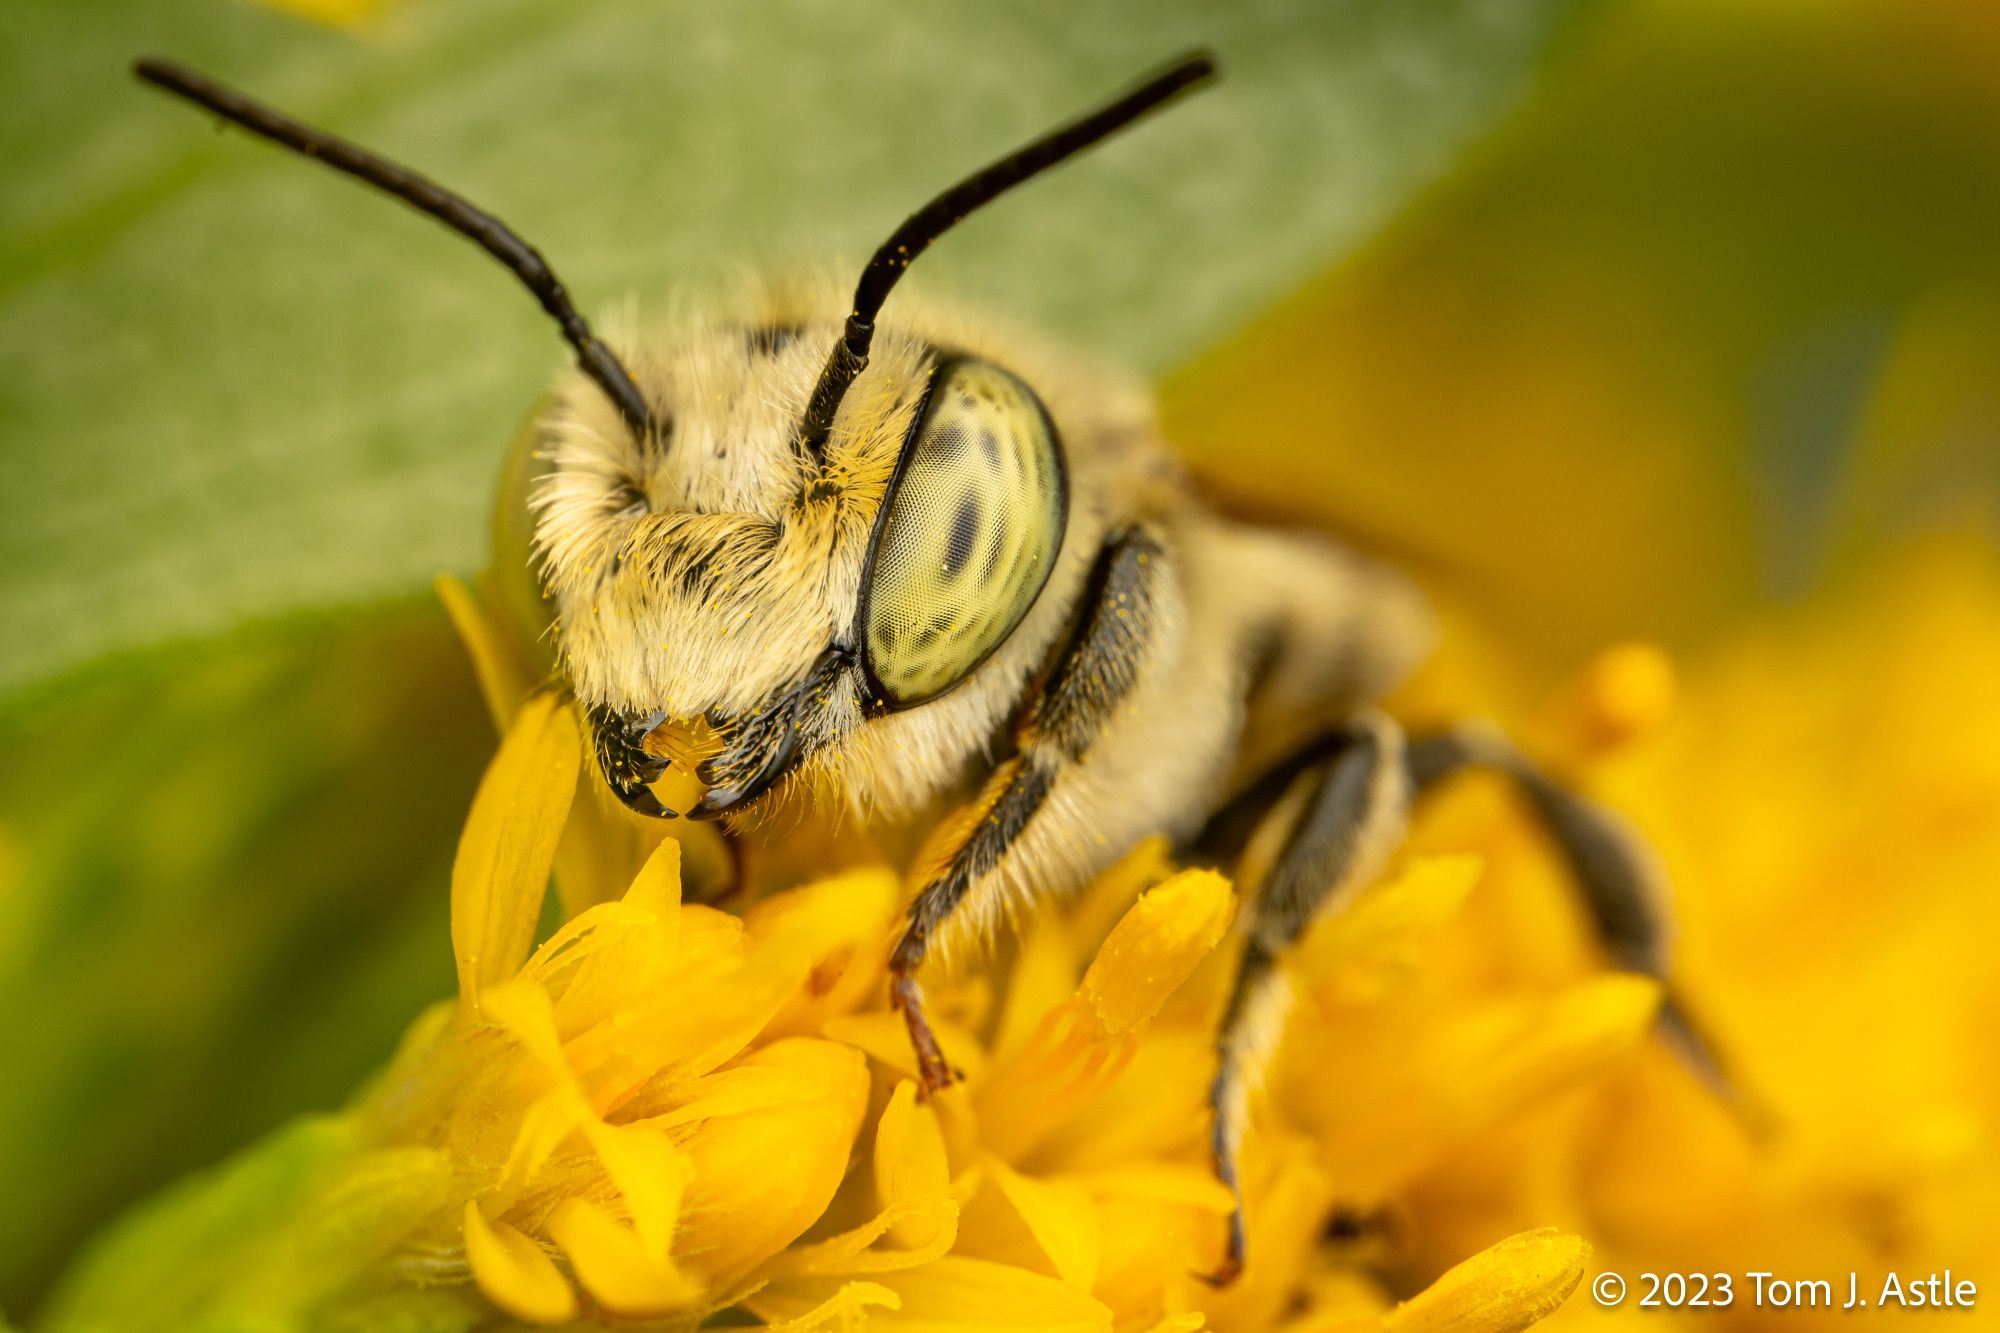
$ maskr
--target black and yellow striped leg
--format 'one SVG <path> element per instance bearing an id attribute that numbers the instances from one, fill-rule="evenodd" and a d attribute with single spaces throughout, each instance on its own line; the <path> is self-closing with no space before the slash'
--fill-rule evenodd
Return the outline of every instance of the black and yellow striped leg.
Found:
<path id="1" fill-rule="evenodd" d="M 1658 1020 L 1660 1031 L 1702 1081 L 1758 1129 L 1761 1113 L 1747 1103 L 1707 1036 L 1695 1023 L 1670 979 L 1671 916 L 1664 875 L 1647 845 L 1619 816 L 1556 783 L 1533 764 L 1495 726 L 1469 723 L 1413 741 L 1408 752 L 1411 780 L 1419 794 L 1464 768 L 1483 768 L 1503 774 L 1517 786 L 1567 862 L 1578 891 L 1611 958 L 1619 967 L 1656 978 L 1666 988 Z"/>
<path id="2" fill-rule="evenodd" d="M 996 772 L 973 808 L 973 821 L 912 902 L 906 930 L 889 963 L 891 999 L 904 1015 L 924 1090 L 931 1092 L 948 1085 L 956 1077 L 924 1016 L 922 993 L 915 977 L 934 934 L 981 882 L 994 873 L 1066 768 L 1081 759 L 1138 676 L 1153 625 L 1153 594 L 1163 550 L 1144 529 L 1131 529 L 1112 538 L 1100 551 L 1083 598 L 1084 612 L 1016 733 L 1017 754 Z"/>
<path id="3" fill-rule="evenodd" d="M 1662 878 L 1646 846 L 1618 816 L 1548 779 L 1495 728 L 1471 723 L 1404 744 L 1393 724 L 1377 718 L 1308 741 L 1218 811 L 1189 850 L 1190 859 L 1228 866 L 1237 862 L 1261 818 L 1300 778 L 1317 770 L 1324 775 L 1257 896 L 1241 967 L 1220 1028 L 1217 1072 L 1211 1088 L 1213 1158 L 1217 1176 L 1238 1196 L 1223 1264 L 1210 1280 L 1224 1284 L 1239 1274 L 1245 1255 L 1243 1213 L 1235 1166 L 1246 1113 L 1246 1085 L 1259 1073 L 1283 1019 L 1287 994 L 1277 960 L 1320 911 L 1333 910 L 1377 873 L 1402 836 L 1410 802 L 1452 774 L 1473 766 L 1502 772 L 1516 783 L 1566 859 L 1600 936 L 1617 965 L 1667 982 L 1671 925 Z M 1662 1030 L 1702 1078 L 1758 1132 L 1769 1126 L 1761 1110 L 1747 1103 L 1669 984 L 1659 1021 Z"/>
<path id="4" fill-rule="evenodd" d="M 1239 850 L 1252 801 L 1262 796 L 1274 801 L 1298 777 L 1317 769 L 1316 785 L 1287 842 L 1252 901 L 1242 960 L 1219 1028 L 1217 1069 L 1210 1089 L 1212 1159 L 1217 1176 L 1235 1198 L 1223 1264 L 1208 1280 L 1222 1286 L 1239 1276 L 1246 1254 L 1243 1205 L 1237 1167 L 1250 1090 L 1279 1033 L 1290 997 L 1279 960 L 1318 914 L 1338 908 L 1378 873 L 1403 836 L 1410 796 L 1401 731 L 1385 717 L 1371 714 L 1305 748 L 1213 819 L 1197 850 Z"/>

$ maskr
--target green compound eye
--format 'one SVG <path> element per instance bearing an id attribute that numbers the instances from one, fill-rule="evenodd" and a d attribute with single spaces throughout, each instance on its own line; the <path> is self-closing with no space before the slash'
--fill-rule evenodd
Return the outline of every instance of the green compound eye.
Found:
<path id="1" fill-rule="evenodd" d="M 1029 609 L 1050 574 L 1066 529 L 1068 490 L 1062 454 L 1046 411 L 1025 382 L 987 362 L 960 358 L 939 365 L 876 522 L 866 563 L 860 612 L 865 666 L 877 694 L 892 705 L 910 705 L 934 698 L 963 679 L 1003 642 Z"/>

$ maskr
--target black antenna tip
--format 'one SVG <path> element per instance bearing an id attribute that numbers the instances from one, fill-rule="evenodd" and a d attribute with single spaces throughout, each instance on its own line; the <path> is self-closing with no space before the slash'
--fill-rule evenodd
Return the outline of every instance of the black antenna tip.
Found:
<path id="1" fill-rule="evenodd" d="M 1190 86 L 1194 84 L 1209 82 L 1220 76 L 1221 65 L 1213 50 L 1205 47 L 1198 47 L 1185 52 L 1174 60 L 1162 71 L 1163 76 L 1169 72 L 1184 72 Z"/>
<path id="2" fill-rule="evenodd" d="M 170 84 L 181 81 L 186 71 L 176 63 L 157 56 L 141 56 L 132 61 L 131 72 L 138 80 L 155 84 Z"/>
<path id="3" fill-rule="evenodd" d="M 875 318 L 889 293 L 915 258 L 964 217 L 1016 186 L 1217 78 L 1220 68 L 1212 51 L 1197 47 L 1180 55 L 1094 110 L 1064 124 L 957 183 L 909 216 L 874 254 L 858 282 L 845 328 L 822 369 L 800 426 L 799 442 L 809 454 L 823 451 L 842 397 L 867 364 Z"/>

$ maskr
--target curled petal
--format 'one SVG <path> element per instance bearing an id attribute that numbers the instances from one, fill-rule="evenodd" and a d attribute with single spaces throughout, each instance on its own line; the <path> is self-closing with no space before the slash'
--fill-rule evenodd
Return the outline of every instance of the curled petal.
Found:
<path id="1" fill-rule="evenodd" d="M 1113 1312 L 1100 1301 L 1062 1281 L 1009 1265 L 952 1254 L 920 1267 L 855 1283 L 835 1277 L 801 1278 L 775 1282 L 747 1302 L 760 1316 L 773 1320 L 800 1320 L 794 1327 L 860 1329 L 863 1307 L 855 1298 L 865 1296 L 865 1325 L 868 1329 L 917 1333 L 1110 1333 Z M 821 1320 L 807 1325 L 804 1317 Z"/>
<path id="2" fill-rule="evenodd" d="M 908 1214 L 891 1228 L 892 1243 L 903 1249 L 916 1249 L 931 1243 L 947 1224 L 953 1207 L 945 1144 L 934 1107 L 917 1102 L 915 1084 L 905 1079 L 898 1084 L 878 1123 L 874 1159 L 875 1181 L 878 1205 L 883 1211 L 900 1210 Z"/>
<path id="3" fill-rule="evenodd" d="M 1185 871 L 1143 894 L 1111 931 L 1073 996 L 1049 1011 L 1013 1059 L 977 1084 L 976 1101 L 981 1134 L 987 1147 L 1002 1160 L 1015 1162 L 1114 1083 L 1133 1059 L 1143 1030 L 1169 997 L 1213 950 L 1228 928 L 1235 898 L 1227 879 L 1208 871 Z"/>
<path id="4" fill-rule="evenodd" d="M 533 1324 L 560 1324 L 576 1317 L 578 1307 L 574 1292 L 548 1255 L 525 1235 L 503 1221 L 487 1221 L 475 1200 L 466 1202 L 464 1218 L 465 1247 L 474 1278 L 488 1298 L 508 1314 Z"/>
<path id="5" fill-rule="evenodd" d="M 1417 1296 L 1385 1315 L 1379 1324 L 1384 1333 L 1517 1333 L 1556 1311 L 1579 1284 L 1592 1249 L 1583 1239 L 1549 1227 L 1510 1236 L 1451 1269 Z"/>
<path id="6" fill-rule="evenodd" d="M 1151 1018 L 1168 997 L 1220 941 L 1229 924 L 1234 902 L 1229 881 L 1209 870 L 1183 871 L 1140 897 L 1115 926 L 1086 973 L 1078 994 L 1088 1003 L 1107 1036 L 1131 1034 Z"/>
<path id="7" fill-rule="evenodd" d="M 604 1308 L 628 1316 L 658 1315 L 685 1309 L 701 1301 L 704 1287 L 684 1274 L 671 1260 L 652 1252 L 633 1229 L 620 1223 L 602 1209 L 578 1196 L 565 1200 L 549 1218 L 548 1232 L 567 1254 L 579 1281 Z"/>
<path id="8" fill-rule="evenodd" d="M 793 1241 L 822 1214 L 843 1177 L 866 1110 L 869 1081 L 864 1057 L 847 1047 L 819 1039 L 789 1038 L 755 1051 L 741 1061 L 743 1067 L 773 1069 L 791 1077 L 795 1091 L 789 1102 L 704 1122 L 683 1145 L 695 1172 L 685 1200 L 685 1214 L 702 1238 L 701 1250 L 687 1255 L 687 1262 L 714 1285 L 733 1280 Z"/>
<path id="9" fill-rule="evenodd" d="M 687 1161 L 662 1132 L 649 1126 L 623 1126 L 607 1124 L 593 1118 L 585 1121 L 585 1132 L 605 1172 L 622 1197 L 635 1232 L 649 1258 L 665 1259 L 671 1252 L 682 1209 L 682 1199 L 690 1171 Z"/>
<path id="10" fill-rule="evenodd" d="M 953 1255 L 926 1266 L 881 1279 L 900 1299 L 900 1309 L 879 1321 L 881 1328 L 942 1333 L 952 1329 L 1035 1330 L 1039 1333 L 1094 1333 L 1111 1328 L 1111 1311 L 1100 1302 L 1064 1282 L 1003 1264 Z"/>
<path id="11" fill-rule="evenodd" d="M 783 1291 L 761 1293 L 750 1301 L 751 1307 L 767 1319 L 768 1333 L 820 1333 L 824 1330 L 836 1330 L 840 1333 L 857 1333 L 868 1326 L 870 1308 L 897 1310 L 901 1301 L 894 1292 L 878 1283 L 867 1281 L 849 1281 L 840 1284 L 837 1289 L 818 1304 L 786 1317 L 784 1312 L 798 1309 L 802 1303 L 794 1293 Z M 823 1293 L 823 1284 L 812 1289 Z"/>

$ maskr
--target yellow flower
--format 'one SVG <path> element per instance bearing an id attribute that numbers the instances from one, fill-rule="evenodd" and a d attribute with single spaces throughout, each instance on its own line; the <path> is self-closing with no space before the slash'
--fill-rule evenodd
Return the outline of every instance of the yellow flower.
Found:
<path id="1" fill-rule="evenodd" d="M 1559 1224 L 1591 1237 L 1607 1270 L 1733 1274 L 1731 1310 L 1645 1310 L 1648 1326 L 1729 1327 L 1775 1316 L 1755 1305 L 1753 1272 L 1832 1283 L 1837 1307 L 1853 1273 L 1872 1304 L 1887 1274 L 2000 1274 L 2000 1080 L 1991 1037 L 2000 999 L 1991 950 L 2000 923 L 2000 714 L 1987 703 L 2000 653 L 2000 568 L 1985 545 L 1940 541 L 1904 553 L 1841 600 L 1769 619 L 1708 658 L 1687 664 L 1674 718 L 1646 741 L 1601 753 L 1588 769 L 1592 788 L 1648 829 L 1677 883 L 1684 987 L 1770 1121 L 1761 1139 L 1751 1135 L 1656 1043 L 1643 1043 L 1599 1079 L 1531 1115 L 1468 1137 L 1449 1157 L 1408 1178 L 1402 1195 L 1424 1264 L 1446 1263 L 1468 1243 L 1530 1222 Z M 1433 961 L 1437 988 L 1466 999 L 1498 983 L 1565 989 L 1588 984 L 1592 956 L 1550 864 L 1502 789 L 1471 781 L 1444 795 L 1416 832 L 1424 846 L 1479 850 L 1488 867 L 1477 898 Z M 1787 1329 L 1824 1321 L 1848 1330 L 1907 1312 L 1795 1307 L 1782 1312 Z M 1579 1326 L 1600 1314 L 1565 1312 Z"/>
<path id="2" fill-rule="evenodd" d="M 840 1182 L 867 1103 L 868 1079 L 860 1054 L 831 1042 L 767 1031 L 803 986 L 814 961 L 782 938 L 764 939 L 732 916 L 680 902 L 678 844 L 663 841 L 620 900 L 587 908 L 529 954 L 530 938 L 577 773 L 577 731 L 567 709 L 545 696 L 524 707 L 478 793 L 454 876 L 454 936 L 462 984 L 458 1006 L 421 1022 L 405 1049 L 356 1113 L 370 1147 L 383 1152 L 420 1146 L 445 1160 L 447 1188 L 405 1246 L 433 1271 L 463 1263 L 494 1302 L 523 1320 L 558 1323 L 577 1314 L 580 1294 L 596 1310 L 623 1316 L 700 1312 L 731 1294 L 755 1268 L 813 1224 Z M 846 893 L 839 881 L 818 891 Z"/>
<path id="3" fill-rule="evenodd" d="M 886 998 L 886 961 L 900 930 L 906 887 L 891 868 L 867 863 L 723 910 L 684 899 L 702 851 L 612 807 L 586 778 L 574 708 L 508 659 L 471 591 L 448 583 L 444 596 L 472 648 L 505 736 L 476 794 L 453 869 L 451 934 L 460 992 L 416 1021 L 390 1064 L 346 1113 L 254 1154 L 211 1191 L 267 1190 L 255 1241 L 205 1245 L 203 1265 L 177 1263 L 217 1205 L 200 1188 L 109 1247 L 76 1278 L 60 1329 L 115 1328 L 121 1290 L 185 1314 L 184 1328 L 389 1321 L 416 1327 L 691 1325 L 720 1313 L 794 1330 L 1513 1330 L 1557 1309 L 1585 1271 L 1588 1245 L 1535 1216 L 1504 1228 L 1464 1227 L 1440 1254 L 1445 1217 L 1401 1245 L 1373 1219 L 1399 1212 L 1476 1144 L 1631 1062 L 1659 997 L 1651 982 L 1599 972 L 1472 987 L 1451 950 L 1488 886 L 1479 857 L 1434 849 L 1407 857 L 1344 914 L 1315 926 L 1287 967 L 1298 1000 L 1242 1160 L 1250 1259 L 1236 1284 L 1213 1289 L 1232 1200 L 1211 1174 L 1207 1101 L 1217 1023 L 1234 962 L 1235 891 L 1220 875 L 1173 866 L 1163 842 L 1144 843 L 1075 899 L 1036 910 L 1000 963 L 925 978 L 941 1043 L 968 1077 L 929 1101 L 918 1099 L 907 1036 Z M 559 888 L 554 927 L 542 927 L 551 876 Z"/>
<path id="4" fill-rule="evenodd" d="M 887 868 L 861 869 L 761 899 L 738 919 L 679 900 L 680 845 L 660 840 L 622 894 L 564 892 L 574 914 L 537 948 L 531 942 L 568 813 L 578 797 L 579 749 L 572 712 L 547 692 L 517 704 L 528 673 L 510 665 L 468 589 L 442 588 L 508 731 L 468 819 L 452 887 L 460 1002 L 428 1018 L 355 1114 L 375 1152 L 422 1150 L 442 1157 L 444 1190 L 400 1247 L 404 1273 L 429 1280 L 467 1274 L 489 1301 L 523 1322 L 556 1323 L 589 1316 L 698 1318 L 732 1304 L 785 1327 L 1262 1328 L 1311 1308 L 1330 1182 L 1353 1165 L 1278 1125 L 1248 1165 L 1253 1260 L 1241 1283 L 1217 1293 L 1196 1276 L 1215 1267 L 1230 1201 L 1205 1158 L 1205 1099 L 1235 896 L 1220 875 L 1173 869 L 1161 844 L 1143 845 L 1071 906 L 1035 916 L 1001 985 L 973 974 L 938 979 L 939 1037 L 969 1078 L 928 1103 L 917 1099 L 907 1038 L 884 997 L 884 961 L 900 927 L 901 885 Z M 1412 1020 L 1371 1053 L 1342 1053 L 1357 1087 L 1387 1086 L 1403 1076 L 1454 1090 L 1453 1114 L 1411 1119 L 1406 1088 L 1353 1115 L 1352 1160 L 1422 1162 L 1639 1037 L 1654 997 L 1646 983 L 1601 979 L 1564 998 Z M 1417 970 L 1426 937 L 1461 907 L 1479 868 L 1469 857 L 1420 860 L 1309 941 L 1298 967 L 1307 996 Z M 1470 1263 L 1475 1274 L 1396 1310 L 1385 1292 L 1351 1272 L 1344 1290 L 1368 1293 L 1369 1327 L 1521 1327 L 1553 1309 L 1582 1271 L 1578 1242 L 1537 1236 L 1495 1246 Z"/>

